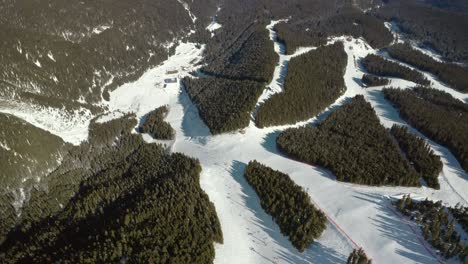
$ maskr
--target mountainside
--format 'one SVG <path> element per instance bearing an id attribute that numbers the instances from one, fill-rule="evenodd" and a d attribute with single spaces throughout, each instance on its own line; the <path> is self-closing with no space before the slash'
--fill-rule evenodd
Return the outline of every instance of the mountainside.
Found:
<path id="1" fill-rule="evenodd" d="M 468 206 L 467 89 L 467 7 L 462 0 L 181 0 L 82 0 L 0 0 L 0 193 L 0 263 L 330 263 L 465 263 L 468 259 L 466 214 Z"/>

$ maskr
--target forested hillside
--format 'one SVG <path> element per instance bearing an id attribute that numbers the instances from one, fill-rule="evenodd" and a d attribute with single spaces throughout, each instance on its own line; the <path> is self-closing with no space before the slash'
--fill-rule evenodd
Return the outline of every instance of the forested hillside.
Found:
<path id="1" fill-rule="evenodd" d="M 461 13 L 457 7 L 457 11 L 442 8 L 438 8 L 430 4 L 424 3 L 428 1 L 408 0 L 392 0 L 390 1 L 384 1 L 384 4 L 379 8 L 374 9 L 370 12 L 387 21 L 392 21 L 396 22 L 399 28 L 412 39 L 416 40 L 420 43 L 439 52 L 444 57 L 456 61 L 468 61 L 468 34 L 465 33 L 468 26 L 468 15 Z M 448 6 L 454 1 L 444 1 Z"/>
<path id="2" fill-rule="evenodd" d="M 440 188 L 438 177 L 439 173 L 442 171 L 443 165 L 439 156 L 435 155 L 425 140 L 410 133 L 406 127 L 395 125 L 393 125 L 390 131 L 397 141 L 400 147 L 415 169 L 431 188 L 438 189 Z"/>
<path id="3" fill-rule="evenodd" d="M 252 23 L 246 29 L 230 46 L 215 58 L 206 66 L 200 70 L 212 76 L 230 79 L 241 80 L 249 80 L 266 83 L 271 81 L 275 65 L 278 61 L 278 56 L 275 52 L 273 43 L 270 39 L 264 24 L 258 23 Z"/>
<path id="4" fill-rule="evenodd" d="M 399 147 L 392 139 L 389 133 L 380 123 L 371 105 L 366 101 L 362 95 L 358 95 L 351 101 L 334 112 L 316 127 L 310 126 L 288 129 L 281 133 L 276 142 L 279 149 L 294 158 L 312 165 L 322 166 L 332 171 L 340 181 L 369 185 L 379 185 L 419 186 L 419 177 L 409 163 L 400 153 Z"/>
<path id="5" fill-rule="evenodd" d="M 21 218 L 16 219 L 14 215 L 2 215 L 2 235 L 15 223 L 20 223 L 19 228 L 12 229 L 7 236 L 0 239 L 0 258 L 8 263 L 28 262 L 33 263 L 53 262 L 57 261 L 78 263 L 89 262 L 115 262 L 125 257 L 128 261 L 137 263 L 147 261 L 162 262 L 173 261 L 187 263 L 211 263 L 214 257 L 213 241 L 222 242 L 221 229 L 213 206 L 199 186 L 199 175 L 201 168 L 198 162 L 181 154 L 167 155 L 162 147 L 156 144 L 144 144 L 140 136 L 129 133 L 137 123 L 131 115 L 107 123 L 94 125 L 91 129 L 89 143 L 71 150 L 63 164 L 32 191 L 30 202 L 22 210 Z"/>
<path id="6" fill-rule="evenodd" d="M 464 93 L 468 93 L 468 68 L 452 63 L 445 63 L 437 61 L 419 51 L 414 49 L 407 44 L 396 44 L 386 48 L 390 56 L 396 59 L 409 64 L 421 70 L 430 72 L 440 79 L 441 81 L 446 83 L 450 86 L 459 91 Z"/>
<path id="7" fill-rule="evenodd" d="M 247 180 L 259 196 L 262 208 L 272 217 L 279 226 L 282 233 L 287 236 L 294 246 L 301 252 L 302 252 L 316 239 L 320 236 L 325 229 L 327 220 L 324 214 L 313 205 L 307 193 L 299 186 L 292 181 L 288 175 L 272 169 L 256 161 L 250 161 L 244 173 Z"/>
<path id="8" fill-rule="evenodd" d="M 61 212 L 37 222 L 26 223 L 9 234 L 5 242 L 0 245 L 1 258 L 8 263 L 27 262 L 31 263 L 58 262 L 90 263 L 101 262 L 118 262 L 123 258 L 132 263 L 150 262 L 159 263 L 211 263 L 214 258 L 214 250 L 213 241 L 222 242 L 221 229 L 213 206 L 199 186 L 199 175 L 201 168 L 197 161 L 178 154 L 165 156 L 163 149 L 155 144 L 145 144 L 126 159 L 118 162 L 111 168 L 102 171 L 82 182 L 79 191 Z"/>
<path id="9" fill-rule="evenodd" d="M 417 87 L 411 90 L 389 89 L 384 89 L 385 98 L 392 102 L 394 106 L 398 108 L 400 115 L 421 132 L 430 138 L 449 148 L 456 157 L 465 171 L 468 171 L 468 106 L 462 102 L 454 98 L 450 94 L 433 89 L 421 87 Z"/>
<path id="10" fill-rule="evenodd" d="M 257 126 L 262 128 L 267 126 L 293 124 L 299 121 L 303 121 L 313 117 L 322 111 L 339 97 L 346 90 L 343 77 L 347 62 L 347 56 L 340 41 L 332 45 L 324 46 L 294 58 L 290 61 L 287 74 L 284 85 L 284 91 L 273 95 L 260 107 L 255 120 Z"/>
<path id="11" fill-rule="evenodd" d="M 425 85 L 429 85 L 430 81 L 425 78 L 423 74 L 417 71 L 401 65 L 395 62 L 390 61 L 383 58 L 374 54 L 370 54 L 365 57 L 361 62 L 366 71 L 372 74 L 378 75 L 386 77 L 392 77 L 401 78 L 418 84 Z"/>
<path id="12" fill-rule="evenodd" d="M 123 160 L 137 148 L 144 143 L 140 136 L 130 134 L 130 131 L 136 126 L 137 122 L 133 115 L 128 115 L 118 119 L 101 124 L 93 122 L 90 127 L 89 138 L 87 142 L 78 147 L 70 147 L 67 151 L 62 154 L 62 160 L 59 166 L 43 177 L 38 181 L 33 181 L 24 187 L 24 193 L 27 199 L 25 203 L 20 206 L 17 213 L 12 206 L 18 198 L 8 192 L 4 195 L 0 197 L 0 229 L 0 244 L 4 237 L 5 233 L 15 225 L 22 221 L 33 222 L 46 217 L 52 215 L 61 210 L 61 205 L 66 205 L 71 198 L 79 189 L 80 182 L 94 174 L 112 167 L 116 161 Z M 40 153 L 47 147 L 51 147 L 54 145 L 50 143 L 39 149 Z"/>
<path id="13" fill-rule="evenodd" d="M 21 187 L 31 186 L 35 182 L 59 165 L 63 156 L 69 147 L 62 139 L 45 131 L 30 125 L 26 122 L 14 116 L 0 113 L 0 181 L 2 185 L 0 190 L 0 194 L 5 194 L 7 189 L 16 190 Z"/>
<path id="14" fill-rule="evenodd" d="M 293 20 L 288 23 L 281 23 L 275 26 L 279 39 L 286 44 L 287 54 L 293 54 L 298 47 L 305 46 L 318 46 L 327 43 L 327 37 L 345 35 L 350 35 L 356 38 L 363 37 L 374 48 L 380 48 L 389 44 L 393 39 L 392 35 L 388 29 L 384 26 L 383 21 L 375 17 L 364 12 L 355 6 L 346 3 L 332 14 L 322 14 L 319 16 L 311 16 L 306 19 L 302 19 L 297 21 Z"/>
<path id="15" fill-rule="evenodd" d="M 23 101 L 24 93 L 31 93 L 42 96 L 44 100 L 34 103 L 49 106 L 48 101 L 60 99 L 65 106 L 80 100 L 86 108 L 102 100 L 101 93 L 105 87 L 105 99 L 108 90 L 139 77 L 144 71 L 167 58 L 167 45 L 175 38 L 182 38 L 192 29 L 199 27 L 204 28 L 216 10 L 216 2 L 212 0 L 201 0 L 194 4 L 189 1 L 152 1 L 144 0 L 132 1 L 120 0 L 114 1 L 104 0 L 71 2 L 63 0 L 37 1 L 10 0 L 3 1 L 0 10 L 0 33 L 3 37 L 0 43 L 0 96 Z M 198 21 L 195 25 L 184 6 L 193 7 Z M 202 4 L 205 8 L 195 8 Z"/>

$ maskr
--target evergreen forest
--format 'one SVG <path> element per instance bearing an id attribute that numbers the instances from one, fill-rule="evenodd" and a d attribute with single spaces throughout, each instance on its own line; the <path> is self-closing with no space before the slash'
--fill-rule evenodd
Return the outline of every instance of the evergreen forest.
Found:
<path id="1" fill-rule="evenodd" d="M 401 154 L 398 145 L 392 138 L 389 132 L 382 126 L 371 105 L 366 101 L 362 95 L 358 95 L 349 102 L 331 114 L 317 126 L 306 126 L 298 128 L 290 128 L 281 133 L 277 139 L 277 145 L 280 150 L 294 159 L 314 165 L 321 166 L 332 171 L 339 181 L 368 185 L 420 186 L 419 177 L 409 163 Z"/>
<path id="2" fill-rule="evenodd" d="M 320 47 L 312 51 L 291 59 L 288 68 L 288 73 L 285 79 L 284 87 L 284 91 L 280 93 L 274 94 L 259 108 L 255 121 L 257 126 L 261 128 L 271 126 L 292 124 L 309 119 L 318 114 L 335 101 L 346 89 L 343 77 L 347 62 L 347 56 L 341 42 L 327 46 Z"/>
<path id="3" fill-rule="evenodd" d="M 414 83 L 424 85 L 429 85 L 430 81 L 425 78 L 423 74 L 417 71 L 401 65 L 395 62 L 390 61 L 379 56 L 374 54 L 370 54 L 361 60 L 361 63 L 365 69 L 367 71 L 372 74 L 387 77 L 392 77 L 399 78 L 414 82 Z"/>
<path id="4" fill-rule="evenodd" d="M 464 170 L 468 172 L 468 106 L 464 103 L 454 98 L 449 94 L 432 88 L 418 87 L 404 90 L 389 88 L 383 90 L 386 99 L 390 101 L 395 107 L 399 109 L 399 114 L 414 127 L 428 137 L 445 146 L 453 153 Z"/>
<path id="5" fill-rule="evenodd" d="M 326 227 L 327 220 L 325 215 L 313 205 L 307 193 L 291 179 L 288 175 L 272 169 L 254 160 L 249 163 L 245 170 L 245 177 L 250 185 L 251 185 L 259 197 L 262 208 L 270 215 L 279 226 L 281 231 L 301 253 L 316 239 L 322 234 Z"/>

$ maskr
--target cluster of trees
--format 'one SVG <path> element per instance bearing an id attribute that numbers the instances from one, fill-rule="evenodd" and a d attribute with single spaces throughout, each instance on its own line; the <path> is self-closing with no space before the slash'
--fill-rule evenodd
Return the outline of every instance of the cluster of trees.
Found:
<path id="1" fill-rule="evenodd" d="M 379 8 L 375 8 L 370 12 L 381 18 L 390 21 L 394 21 L 404 34 L 426 46 L 435 50 L 448 59 L 456 61 L 468 61 L 468 36 L 465 31 L 468 27 L 468 18 L 465 13 L 461 12 L 459 7 L 454 10 L 437 8 L 432 5 L 430 1 L 406 0 L 394 0 L 386 2 Z M 457 1 L 443 1 L 444 4 L 455 5 Z M 459 1 L 461 5 L 466 5 L 464 1 Z"/>
<path id="2" fill-rule="evenodd" d="M 327 220 L 325 215 L 313 205 L 307 193 L 299 186 L 292 181 L 288 175 L 272 169 L 254 160 L 249 163 L 245 170 L 245 177 L 250 184 L 259 196 L 262 208 L 269 214 L 279 226 L 282 233 L 287 236 L 294 246 L 302 253 L 314 240 L 320 236 L 325 229 Z"/>
<path id="3" fill-rule="evenodd" d="M 362 95 L 358 95 L 349 102 L 328 116 L 326 120 L 321 123 L 316 127 L 312 126 L 307 126 L 299 128 L 293 128 L 286 130 L 279 135 L 276 142 L 279 149 L 294 158 L 310 164 L 322 166 L 332 171 L 339 181 L 370 185 L 378 185 L 419 186 L 419 177 L 409 163 L 401 154 L 398 146 L 389 133 L 381 124 L 372 107 Z"/>
<path id="4" fill-rule="evenodd" d="M 222 243 L 223 239 L 219 222 L 213 205 L 199 185 L 199 175 L 201 168 L 198 161 L 180 154 L 166 155 L 163 148 L 156 144 L 143 144 L 125 159 L 114 161 L 113 166 L 95 173 L 80 183 L 79 190 L 60 212 L 33 222 L 24 222 L 9 233 L 6 239 L 0 246 L 0 258 L 7 263 L 43 263 L 52 262 L 75 263 L 116 263 L 124 260 L 130 263 L 212 263 L 215 254 L 213 242 Z"/>
<path id="5" fill-rule="evenodd" d="M 187 77 L 183 79 L 184 86 L 189 96 L 198 108 L 200 116 L 209 128 L 212 134 L 217 134 L 247 127 L 250 121 L 250 113 L 255 106 L 257 100 L 263 91 L 264 85 L 259 82 L 245 80 L 243 81 L 212 77 L 208 77 L 197 79 Z"/>
<path id="6" fill-rule="evenodd" d="M 464 170 L 468 172 L 468 106 L 462 102 L 454 98 L 449 94 L 435 89 L 422 87 L 414 87 L 416 88 L 403 90 L 389 88 L 383 90 L 385 96 L 394 106 L 398 108 L 401 116 L 405 119 L 413 126 L 430 138 L 446 146 L 456 157 Z"/>
<path id="7" fill-rule="evenodd" d="M 358 248 L 360 249 L 354 249 L 349 256 L 347 260 L 347 264 L 372 264 L 372 260 L 367 257 L 367 256 L 362 248 Z"/>
<path id="8" fill-rule="evenodd" d="M 439 78 L 441 81 L 446 83 L 457 90 L 464 93 L 468 93 L 468 68 L 462 66 L 457 64 L 440 62 L 435 60 L 429 56 L 419 51 L 414 49 L 409 44 L 395 44 L 387 48 L 388 53 L 391 57 L 409 64 L 421 70 L 430 72 Z"/>
<path id="9" fill-rule="evenodd" d="M 283 92 L 272 95 L 259 109 L 255 121 L 257 126 L 262 128 L 267 126 L 293 124 L 310 118 L 318 114 L 335 101 L 346 89 L 343 77 L 347 62 L 347 56 L 340 41 L 332 45 L 320 47 L 315 50 L 293 58 L 290 62 L 288 68 L 288 73 L 285 80 Z"/>
<path id="10" fill-rule="evenodd" d="M 350 35 L 356 38 L 363 37 L 373 48 L 380 48 L 389 44 L 393 39 L 391 32 L 385 27 L 383 21 L 367 13 L 362 12 L 360 9 L 347 3 L 344 7 L 339 8 L 334 12 L 330 14 L 320 14 L 320 16 L 310 16 L 306 19 L 302 19 L 297 21 L 293 20 L 288 23 L 281 23 L 276 25 L 275 28 L 278 34 L 278 38 L 284 43 L 288 54 L 293 54 L 298 47 L 305 46 L 318 46 L 326 43 L 328 37 L 340 35 Z"/>
<path id="11" fill-rule="evenodd" d="M 368 74 L 364 74 L 362 77 L 362 83 L 368 87 L 379 86 L 383 86 L 389 84 L 390 81 L 389 80 L 385 78 L 381 78 L 373 75 Z"/>
<path id="12" fill-rule="evenodd" d="M 394 204 L 399 211 L 420 225 L 425 239 L 427 241 L 433 246 L 440 251 L 441 255 L 447 259 L 457 256 L 463 264 L 467 261 L 468 253 L 468 246 L 462 241 L 459 233 L 457 232 L 456 225 L 460 223 L 452 216 L 451 212 L 454 208 L 447 208 L 442 205 L 442 201 L 435 202 L 427 200 L 419 201 L 413 201 L 409 195 L 405 195 L 402 199 L 397 200 Z"/>
<path id="13" fill-rule="evenodd" d="M 144 122 L 139 128 L 140 133 L 146 133 L 151 134 L 153 138 L 157 139 L 166 140 L 170 140 L 174 139 L 175 135 L 175 131 L 170 124 L 164 121 L 169 112 L 168 106 L 162 106 L 148 113 L 144 118 Z"/>
<path id="14" fill-rule="evenodd" d="M 423 85 L 430 85 L 430 81 L 425 78 L 423 74 L 417 71 L 401 65 L 397 63 L 387 60 L 377 55 L 373 54 L 370 54 L 360 61 L 364 67 L 369 73 L 382 76 L 393 77 L 405 79 L 412 82 Z"/>
<path id="15" fill-rule="evenodd" d="M 434 154 L 434 153 L 425 140 L 410 133 L 406 127 L 395 125 L 394 124 L 391 129 L 391 133 L 396 139 L 400 147 L 415 169 L 431 188 L 438 189 L 440 188 L 438 180 L 438 176 L 443 167 L 440 157 Z"/>

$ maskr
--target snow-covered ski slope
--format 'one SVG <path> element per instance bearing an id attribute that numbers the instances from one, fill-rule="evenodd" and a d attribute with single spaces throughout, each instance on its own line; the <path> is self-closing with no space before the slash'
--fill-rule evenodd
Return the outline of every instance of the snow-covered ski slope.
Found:
<path id="1" fill-rule="evenodd" d="M 197 111 L 180 84 L 170 84 L 163 88 L 166 69 L 179 68 L 178 77 L 187 75 L 195 61 L 201 60 L 201 51 L 192 44 L 179 43 L 175 54 L 160 66 L 145 73 L 138 81 L 124 85 L 112 93 L 109 108 L 113 111 L 136 112 L 139 118 L 151 110 L 162 105 L 169 105 L 170 112 L 166 120 L 177 130 L 176 140 L 171 143 L 171 150 L 198 158 L 202 165 L 201 185 L 215 205 L 224 232 L 224 244 L 216 245 L 216 263 L 343 263 L 355 244 L 363 247 L 376 263 L 439 263 L 421 242 L 419 230 L 415 231 L 390 210 L 388 197 L 408 193 L 437 200 L 441 199 L 452 205 L 458 203 L 467 204 L 468 194 L 467 176 L 451 153 L 445 148 L 429 140 L 431 146 L 437 154 L 442 156 L 444 168 L 440 176 L 441 190 L 434 190 L 429 188 L 369 187 L 337 182 L 333 174 L 323 168 L 315 167 L 288 159 L 278 152 L 275 145 L 275 139 L 279 132 L 290 126 L 261 129 L 255 127 L 253 123 L 242 133 L 236 132 L 213 136 L 200 118 Z M 243 177 L 243 171 L 247 163 L 253 158 L 273 168 L 289 174 L 296 183 L 304 187 L 312 199 L 331 219 L 325 232 L 316 242 L 303 253 L 299 253 L 280 232 L 278 227 L 260 206 L 259 199 Z M 397 111 L 383 98 L 382 87 L 367 89 L 361 88 L 359 80 L 364 72 L 356 61 L 369 53 L 377 53 L 360 38 L 347 41 L 347 37 L 337 37 L 329 41 L 343 41 L 348 57 L 348 65 L 344 76 L 347 88 L 346 93 L 320 115 L 295 126 L 318 122 L 357 94 L 363 94 L 375 109 L 383 125 L 389 127 L 396 123 L 408 126 L 398 115 Z M 285 56 L 280 44 L 275 42 L 275 49 L 280 57 L 272 82 L 259 99 L 258 105 L 265 101 L 271 94 L 282 91 L 283 80 L 287 71 L 287 63 L 291 56 Z M 434 80 L 439 89 L 449 92 L 460 100 L 468 100 L 466 95 L 456 93 Z M 399 79 L 391 79 L 391 86 L 405 88 L 415 84 Z M 276 41 L 273 29 L 274 20 L 267 28 L 273 41 Z M 313 48 L 299 50 L 306 53 Z M 415 129 L 410 130 L 422 137 Z"/>
<path id="2" fill-rule="evenodd" d="M 362 246 L 375 263 L 438 263 L 421 241 L 419 230 L 414 230 L 389 208 L 389 201 L 387 197 L 406 193 L 437 200 L 441 199 L 451 205 L 458 203 L 468 205 L 468 177 L 452 154 L 446 148 L 428 140 L 435 153 L 442 156 L 444 167 L 439 179 L 442 189 L 390 187 L 369 187 L 337 182 L 332 173 L 324 169 L 297 162 L 281 155 L 276 148 L 275 140 L 280 131 L 292 126 L 273 127 L 259 130 L 252 122 L 243 133 L 236 132 L 212 136 L 179 82 L 165 84 L 165 79 L 186 77 L 201 59 L 203 48 L 193 43 L 178 43 L 175 54 L 162 64 L 148 71 L 137 81 L 123 85 L 111 93 L 108 113 L 100 118 L 99 122 L 105 122 L 128 112 L 136 112 L 138 119 L 159 106 L 168 105 L 171 111 L 166 119 L 176 130 L 176 140 L 169 142 L 171 151 L 180 152 L 199 159 L 202 166 L 201 185 L 215 206 L 220 219 L 224 237 L 224 244 L 216 244 L 216 263 L 343 263 L 355 245 Z M 258 197 L 243 177 L 243 171 L 247 163 L 254 159 L 290 175 L 294 181 L 305 189 L 312 199 L 330 218 L 326 232 L 303 253 L 299 253 L 280 232 L 278 227 L 262 209 Z M 374 108 L 382 124 L 389 128 L 395 123 L 409 126 L 399 116 L 397 111 L 385 100 L 381 91 L 382 87 L 363 89 L 359 81 L 364 72 L 356 61 L 370 53 L 378 53 L 361 39 L 352 39 L 348 42 L 347 37 L 337 37 L 329 41 L 343 41 L 348 57 L 348 63 L 344 78 L 347 88 L 345 94 L 318 116 L 294 126 L 317 123 L 357 94 L 363 94 Z M 282 92 L 284 78 L 287 73 L 287 63 L 291 57 L 310 51 L 313 47 L 299 49 L 293 56 L 286 56 L 272 29 L 277 20 L 272 22 L 267 29 L 280 57 L 272 82 L 259 99 L 257 107 L 274 93 Z M 448 92 L 467 103 L 468 96 L 455 92 L 434 79 L 435 87 Z M 412 87 L 413 83 L 399 79 L 391 79 L 391 86 L 403 88 Z M 54 132 L 66 140 L 66 129 Z M 77 139 L 86 139 L 87 133 L 82 132 Z M 83 120 L 85 128 L 89 122 L 88 118 Z M 422 136 L 418 131 L 411 129 L 415 134 Z"/>

